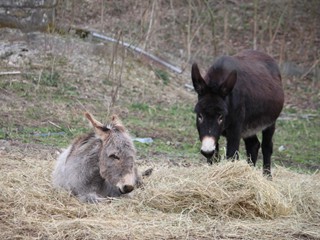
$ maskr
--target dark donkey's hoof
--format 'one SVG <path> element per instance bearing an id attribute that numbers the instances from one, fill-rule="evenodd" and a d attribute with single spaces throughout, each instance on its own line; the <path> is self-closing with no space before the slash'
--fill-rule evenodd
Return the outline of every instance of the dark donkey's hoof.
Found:
<path id="1" fill-rule="evenodd" d="M 271 173 L 272 172 L 268 169 L 269 170 L 265 169 L 263 171 L 264 178 L 265 176 L 268 180 L 272 181 L 273 179 Z"/>

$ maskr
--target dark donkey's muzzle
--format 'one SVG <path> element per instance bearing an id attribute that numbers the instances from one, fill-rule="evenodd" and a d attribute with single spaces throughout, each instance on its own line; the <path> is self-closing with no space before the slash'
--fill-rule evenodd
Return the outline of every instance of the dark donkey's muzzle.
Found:
<path id="1" fill-rule="evenodd" d="M 206 152 L 202 150 L 201 149 L 201 154 L 205 157 L 207 158 L 207 162 L 210 164 L 212 164 L 212 160 L 214 153 L 214 151 L 210 152 Z"/>

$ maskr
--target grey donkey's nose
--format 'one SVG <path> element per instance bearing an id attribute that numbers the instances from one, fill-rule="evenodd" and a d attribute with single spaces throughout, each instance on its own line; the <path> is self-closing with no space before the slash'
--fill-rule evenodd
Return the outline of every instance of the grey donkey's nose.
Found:
<path id="1" fill-rule="evenodd" d="M 120 189 L 121 193 L 124 194 L 129 193 L 134 190 L 134 186 L 130 185 L 124 185 L 122 189 Z"/>

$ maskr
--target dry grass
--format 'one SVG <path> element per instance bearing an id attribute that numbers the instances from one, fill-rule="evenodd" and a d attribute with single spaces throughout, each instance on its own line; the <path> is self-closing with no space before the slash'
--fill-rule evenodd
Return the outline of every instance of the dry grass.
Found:
<path id="1" fill-rule="evenodd" d="M 146 182 L 144 188 L 135 191 L 135 197 L 109 200 L 97 205 L 80 203 L 77 199 L 65 192 L 54 190 L 51 185 L 50 178 L 54 162 L 49 160 L 43 160 L 22 156 L 16 156 L 2 152 L 0 159 L 1 164 L 0 177 L 0 239 L 7 239 L 171 239 L 298 239 L 303 237 L 307 239 L 320 239 L 319 227 L 320 213 L 320 174 L 306 175 L 295 173 L 279 167 L 274 169 L 274 181 L 269 181 L 261 176 L 261 171 L 250 167 L 243 161 L 233 163 L 227 162 L 212 166 L 171 167 L 163 164 L 157 164 L 153 174 Z"/>

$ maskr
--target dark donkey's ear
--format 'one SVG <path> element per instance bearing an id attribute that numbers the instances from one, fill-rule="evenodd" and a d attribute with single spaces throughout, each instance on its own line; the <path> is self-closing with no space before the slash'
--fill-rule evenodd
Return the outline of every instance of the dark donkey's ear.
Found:
<path id="1" fill-rule="evenodd" d="M 233 89 L 237 80 L 237 71 L 235 70 L 233 70 L 228 76 L 225 80 L 221 85 L 219 89 L 219 94 L 223 97 L 227 96 Z"/>
<path id="2" fill-rule="evenodd" d="M 191 74 L 193 85 L 195 90 L 199 95 L 203 95 L 205 92 L 207 88 L 207 85 L 201 75 L 198 67 L 197 63 L 194 63 L 192 66 Z"/>

